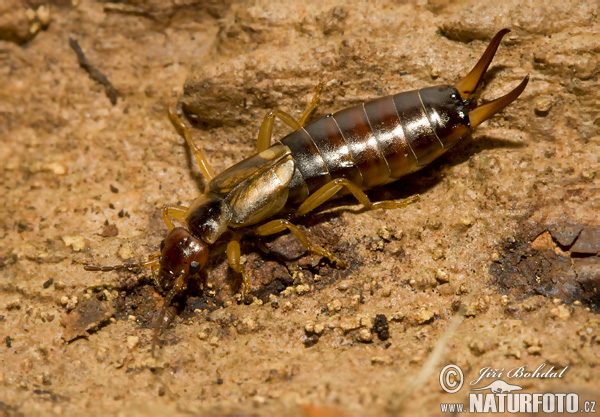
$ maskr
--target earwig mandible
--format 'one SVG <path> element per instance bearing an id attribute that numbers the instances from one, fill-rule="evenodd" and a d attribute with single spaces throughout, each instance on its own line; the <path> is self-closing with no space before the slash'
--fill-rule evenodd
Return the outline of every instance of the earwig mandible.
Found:
<path id="1" fill-rule="evenodd" d="M 371 202 L 363 190 L 392 182 L 429 164 L 466 136 L 477 126 L 513 102 L 524 91 L 529 79 L 528 74 L 516 88 L 498 99 L 479 106 L 471 97 L 479 86 L 507 29 L 503 29 L 494 36 L 481 58 L 467 76 L 455 84 L 430 87 L 376 99 L 323 117 L 308 124 L 304 124 L 320 100 L 321 82 L 311 102 L 298 120 L 284 112 L 275 109 L 266 115 L 258 133 L 257 153 L 215 176 L 203 152 L 193 143 L 189 127 L 180 120 L 175 111 L 169 110 L 169 117 L 192 151 L 208 184 L 206 190 L 188 207 L 169 205 L 163 208 L 163 219 L 169 231 L 161 246 L 161 254 L 144 263 L 103 267 L 85 266 L 87 271 L 107 271 L 140 267 L 158 268 L 160 273 L 157 285 L 168 292 L 160 312 L 151 347 L 152 355 L 164 322 L 167 309 L 174 297 L 184 291 L 190 277 L 196 275 L 208 261 L 209 249 L 226 231 L 231 231 L 232 238 L 227 246 L 226 253 L 230 267 L 242 276 L 242 296 L 250 293 L 252 283 L 242 268 L 238 229 L 251 227 L 257 236 L 266 236 L 289 230 L 307 250 L 325 257 L 338 264 L 343 263 L 330 252 L 314 244 L 288 219 L 271 219 L 286 206 L 296 207 L 295 216 L 301 216 L 315 209 L 344 189 L 355 197 L 366 209 L 399 208 L 418 200 L 418 195 L 402 200 Z M 271 145 L 271 138 L 275 117 L 296 130 Z M 172 219 L 182 223 L 185 227 L 176 227 Z"/>

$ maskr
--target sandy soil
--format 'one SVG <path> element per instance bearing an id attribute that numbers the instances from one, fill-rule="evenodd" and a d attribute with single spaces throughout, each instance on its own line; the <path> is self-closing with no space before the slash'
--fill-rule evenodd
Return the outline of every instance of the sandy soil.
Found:
<path id="1" fill-rule="evenodd" d="M 561 378 L 506 379 L 530 392 L 576 392 L 584 399 L 599 400 L 600 200 L 599 72 L 600 30 L 597 1 L 503 2 L 494 6 L 468 0 L 452 6 L 443 1 L 389 2 L 283 1 L 279 2 L 129 1 L 122 2 L 5 0 L 0 6 L 0 175 L 0 415 L 246 415 L 333 416 L 396 415 L 439 415 L 441 402 L 467 402 L 468 386 L 483 368 L 568 367 Z M 288 235 L 269 240 L 270 254 L 263 253 L 252 238 L 244 241 L 245 267 L 254 282 L 252 304 L 238 303 L 239 276 L 227 268 L 223 243 L 215 244 L 208 268 L 173 305 L 170 326 L 163 334 L 156 359 L 149 352 L 154 324 L 164 296 L 153 288 L 150 271 L 95 273 L 82 270 L 85 264 L 111 265 L 143 260 L 156 253 L 166 230 L 159 215 L 162 205 L 193 201 L 205 184 L 186 146 L 168 121 L 165 110 L 179 100 L 216 172 L 252 154 L 260 122 L 267 110 L 278 108 L 299 116 L 320 79 L 326 83 L 316 117 L 379 96 L 461 79 L 476 62 L 493 34 L 503 27 L 513 28 L 500 47 L 479 97 L 483 102 L 501 96 L 529 73 L 532 80 L 518 101 L 480 127 L 464 142 L 427 168 L 370 194 L 374 201 L 420 194 L 421 201 L 402 210 L 365 212 L 351 199 L 342 199 L 298 222 L 309 237 L 345 260 L 350 267 L 340 270 L 319 257 L 306 255 Z M 113 106 L 104 87 L 80 66 L 68 38 L 76 39 L 88 61 L 114 85 L 119 97 Z M 444 394 L 438 381 L 441 367 L 453 363 L 463 368 L 465 385 L 458 394 Z M 284 136 L 288 128 L 278 123 L 274 137 Z"/>

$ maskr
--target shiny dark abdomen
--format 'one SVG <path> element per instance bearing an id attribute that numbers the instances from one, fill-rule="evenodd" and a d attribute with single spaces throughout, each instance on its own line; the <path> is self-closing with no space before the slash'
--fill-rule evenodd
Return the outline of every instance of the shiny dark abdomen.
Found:
<path id="1" fill-rule="evenodd" d="M 343 110 L 308 124 L 283 138 L 280 142 L 289 147 L 296 164 L 296 171 L 290 187 L 289 201 L 293 203 L 301 202 L 310 194 L 333 179 L 346 178 L 364 189 L 387 183 L 416 170 L 426 165 L 446 150 L 436 135 L 417 90 L 380 98 Z"/>

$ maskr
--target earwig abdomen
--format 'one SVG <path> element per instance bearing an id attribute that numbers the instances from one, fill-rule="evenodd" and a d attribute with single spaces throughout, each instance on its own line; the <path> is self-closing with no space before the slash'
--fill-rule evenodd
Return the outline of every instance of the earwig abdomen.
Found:
<path id="1" fill-rule="evenodd" d="M 381 98 L 328 115 L 309 124 L 283 138 L 280 142 L 289 147 L 296 164 L 294 179 L 290 185 L 290 203 L 298 202 L 335 178 L 345 178 L 362 188 L 366 189 L 393 181 L 402 176 L 422 168 L 441 155 L 469 131 L 468 109 L 457 90 L 451 86 L 436 86 L 402 93 Z"/>

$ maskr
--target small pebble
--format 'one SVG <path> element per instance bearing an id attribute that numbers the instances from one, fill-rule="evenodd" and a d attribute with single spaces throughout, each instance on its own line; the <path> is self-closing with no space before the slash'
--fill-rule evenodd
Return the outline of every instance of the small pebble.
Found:
<path id="1" fill-rule="evenodd" d="M 460 220 L 460 221 L 462 225 L 467 227 L 472 225 L 474 221 L 471 217 L 462 217 Z"/>
<path id="2" fill-rule="evenodd" d="M 77 305 L 79 301 L 79 298 L 75 295 L 71 296 L 73 297 L 63 296 L 61 297 L 58 304 L 62 306 L 68 310 L 69 311 L 74 309 Z"/>
<path id="3" fill-rule="evenodd" d="M 73 250 L 77 252 L 82 251 L 85 247 L 85 239 L 84 237 L 80 235 L 75 235 L 77 236 L 63 236 L 62 239 L 66 246 L 71 246 Z"/>
<path id="4" fill-rule="evenodd" d="M 365 343 L 371 343 L 373 340 L 373 336 L 370 330 L 362 328 L 359 332 L 358 337 L 358 341 Z"/>
<path id="5" fill-rule="evenodd" d="M 46 322 L 51 322 L 53 321 L 55 317 L 54 313 L 45 312 L 41 312 L 43 313 L 40 313 L 40 317 Z"/>
<path id="6" fill-rule="evenodd" d="M 119 250 L 119 256 L 123 259 L 129 259 L 134 257 L 134 252 L 130 246 L 128 245 L 123 245 Z"/>
<path id="7" fill-rule="evenodd" d="M 303 339 L 303 342 L 306 348 L 313 346 L 318 343 L 319 339 L 319 336 L 313 334 L 309 336 L 308 336 Z"/>
<path id="8" fill-rule="evenodd" d="M 22 305 L 21 299 L 19 298 L 10 301 L 5 304 L 5 308 L 8 310 L 11 310 L 20 309 Z"/>
<path id="9" fill-rule="evenodd" d="M 50 375 L 47 371 L 45 371 L 41 373 L 43 374 L 38 375 L 37 378 L 38 382 L 45 385 L 49 385 L 51 384 Z"/>
<path id="10" fill-rule="evenodd" d="M 205 327 L 199 332 L 198 333 L 198 338 L 201 340 L 207 340 L 210 335 L 210 329 L 209 327 Z"/>
<path id="11" fill-rule="evenodd" d="M 556 317 L 562 319 L 568 319 L 571 315 L 571 313 L 568 307 L 569 306 L 567 306 L 563 304 L 556 307 L 551 310 L 551 314 Z"/>
<path id="12" fill-rule="evenodd" d="M 49 25 L 50 21 L 50 10 L 47 6 L 43 5 L 41 5 L 36 11 L 36 16 L 40 22 L 42 26 L 46 27 L 47 26 Z"/>
<path id="13" fill-rule="evenodd" d="M 371 364 L 374 365 L 381 365 L 388 366 L 393 364 L 393 359 L 389 356 L 375 356 L 371 358 Z"/>
<path id="14" fill-rule="evenodd" d="M 374 324 L 374 319 L 371 317 L 367 315 L 359 315 L 360 326 L 369 329 L 369 330 L 373 328 Z"/>
<path id="15" fill-rule="evenodd" d="M 314 333 L 314 323 L 312 322 L 307 322 L 305 326 L 305 332 L 308 333 Z"/>
<path id="16" fill-rule="evenodd" d="M 554 101 L 552 97 L 548 96 L 541 96 L 536 99 L 534 106 L 534 109 L 535 113 L 539 116 L 546 116 L 549 112 L 552 107 Z"/>
<path id="17" fill-rule="evenodd" d="M 389 337 L 389 324 L 387 318 L 384 314 L 377 314 L 373 321 L 373 325 L 372 329 L 378 336 L 381 341 L 386 341 Z"/>
<path id="18" fill-rule="evenodd" d="M 353 319 L 348 319 L 340 323 L 340 329 L 345 332 L 348 332 L 352 330 L 358 329 L 360 327 L 360 321 L 356 318 L 351 318 Z"/>
<path id="19" fill-rule="evenodd" d="M 449 282 L 450 278 L 449 279 L 449 274 L 446 270 L 439 268 L 441 269 L 437 269 L 435 273 L 435 276 L 438 282 L 442 283 L 446 283 Z"/>
<path id="20" fill-rule="evenodd" d="M 45 168 L 46 170 L 51 172 L 56 175 L 61 176 L 66 174 L 66 168 L 62 165 L 56 162 L 46 164 Z"/>
<path id="21" fill-rule="evenodd" d="M 338 312 L 341 310 L 342 306 L 342 302 L 338 299 L 334 299 L 334 300 L 329 303 L 328 302 L 327 308 L 330 313 Z"/>
<path id="22" fill-rule="evenodd" d="M 589 169 L 585 168 L 581 170 L 581 176 L 584 181 L 591 181 L 595 176 L 595 172 Z"/>
<path id="23" fill-rule="evenodd" d="M 295 291 L 298 295 L 302 295 L 308 293 L 310 290 L 310 286 L 306 284 L 302 284 L 295 287 Z"/>
<path id="24" fill-rule="evenodd" d="M 255 320 L 251 317 L 244 317 L 238 324 L 235 329 L 241 334 L 245 334 L 254 332 L 257 329 L 258 325 Z"/>
<path id="25" fill-rule="evenodd" d="M 417 322 L 420 324 L 424 324 L 428 322 L 433 319 L 434 315 L 434 313 L 426 309 L 421 309 L 418 314 L 417 318 Z"/>
<path id="26" fill-rule="evenodd" d="M 126 341 L 127 347 L 131 350 L 132 350 L 138 346 L 139 342 L 139 337 L 137 336 L 127 336 L 127 343 Z"/>

